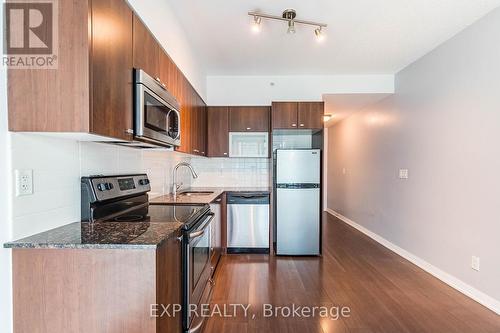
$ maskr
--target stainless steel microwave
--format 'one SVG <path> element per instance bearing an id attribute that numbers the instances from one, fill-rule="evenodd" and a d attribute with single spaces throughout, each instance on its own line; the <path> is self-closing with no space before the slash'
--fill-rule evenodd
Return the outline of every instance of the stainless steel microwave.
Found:
<path id="1" fill-rule="evenodd" d="M 134 69 L 134 83 L 135 95 L 134 118 L 134 135 L 135 139 L 144 142 L 162 146 L 180 146 L 180 107 L 174 96 L 168 92 L 165 86 L 161 81 L 150 76 L 141 69 Z"/>

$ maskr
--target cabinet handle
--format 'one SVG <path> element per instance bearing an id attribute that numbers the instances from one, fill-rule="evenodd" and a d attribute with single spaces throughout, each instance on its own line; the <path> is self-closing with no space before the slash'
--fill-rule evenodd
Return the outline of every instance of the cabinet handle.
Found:
<path id="1" fill-rule="evenodd" d="M 293 123 L 292 126 L 293 127 L 297 127 L 297 124 Z"/>
<path id="2" fill-rule="evenodd" d="M 304 124 L 300 124 L 300 127 L 304 127 L 305 125 Z"/>
<path id="3" fill-rule="evenodd" d="M 199 150 L 196 149 L 192 150 L 196 153 L 199 153 Z"/>
<path id="4" fill-rule="evenodd" d="M 247 127 L 246 130 L 251 130 L 251 128 L 249 127 Z"/>
<path id="5" fill-rule="evenodd" d="M 161 83 L 161 81 L 159 77 L 154 78 L 157 80 L 155 81 L 159 81 L 157 82 Z"/>
<path id="6" fill-rule="evenodd" d="M 130 135 L 134 134 L 134 133 L 133 129 L 126 129 L 125 132 L 126 134 L 130 134 Z"/>
<path id="7" fill-rule="evenodd" d="M 205 152 L 200 153 L 203 155 L 205 155 Z"/>
<path id="8" fill-rule="evenodd" d="M 224 152 L 223 155 L 227 156 L 229 154 L 226 152 Z"/>

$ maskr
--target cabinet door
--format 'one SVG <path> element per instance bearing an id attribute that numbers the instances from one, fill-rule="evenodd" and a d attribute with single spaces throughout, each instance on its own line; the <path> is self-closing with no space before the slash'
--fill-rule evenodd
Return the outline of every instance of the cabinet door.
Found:
<path id="1" fill-rule="evenodd" d="M 178 75 L 178 71 L 176 66 L 167 54 L 160 47 L 159 54 L 159 75 L 161 82 L 165 84 L 168 91 L 176 98 L 178 102 L 180 102 L 179 95 L 179 90 L 178 88 L 179 84 Z"/>
<path id="2" fill-rule="evenodd" d="M 272 129 L 293 129 L 298 128 L 298 102 L 272 102 Z"/>
<path id="3" fill-rule="evenodd" d="M 207 137 L 208 143 L 207 150 L 209 157 L 229 157 L 229 107 L 208 107 L 207 110 L 208 121 L 207 128 Z"/>
<path id="4" fill-rule="evenodd" d="M 189 100 L 189 104 L 188 113 L 190 114 L 190 118 L 191 122 L 190 131 L 188 134 L 191 145 L 190 153 L 196 155 L 200 155 L 201 152 L 200 147 L 200 135 L 199 131 L 201 114 L 195 106 L 194 98 L 193 94 L 189 91 L 187 98 Z"/>
<path id="5" fill-rule="evenodd" d="M 230 123 L 229 128 L 231 132 L 243 132 L 247 131 L 252 132 L 269 132 L 270 108 L 265 106 L 238 106 L 236 107 L 230 107 L 229 112 Z"/>
<path id="6" fill-rule="evenodd" d="M 181 279 L 182 275 L 181 268 L 181 242 L 176 239 L 181 235 L 179 232 L 169 239 L 160 247 L 156 251 L 156 299 L 158 304 L 182 304 L 182 288 Z M 182 332 L 181 316 L 177 315 L 175 316 L 160 316 L 156 318 L 157 322 L 157 332 Z"/>
<path id="7" fill-rule="evenodd" d="M 160 80 L 160 47 L 156 40 L 147 28 L 135 14 L 133 17 L 133 60 L 134 68 L 141 69 L 156 79 Z"/>
<path id="8" fill-rule="evenodd" d="M 324 102 L 299 102 L 298 107 L 298 124 L 299 128 L 316 129 L 323 129 Z"/>
<path id="9" fill-rule="evenodd" d="M 1 113 L 8 111 L 9 130 L 25 132 L 88 132 L 90 123 L 89 114 L 91 99 L 89 73 L 90 56 L 89 52 L 91 40 L 89 36 L 88 27 L 90 20 L 89 12 L 91 5 L 86 1 L 58 1 L 59 46 L 57 64 L 57 69 L 43 70 L 32 68 L 21 69 L 11 68 L 7 69 L 7 85 L 4 89 L 8 89 L 8 109 L 1 109 Z"/>
<path id="10" fill-rule="evenodd" d="M 180 117 L 181 139 L 181 146 L 176 148 L 176 150 L 182 152 L 190 154 L 192 153 L 192 149 L 193 143 L 192 144 L 193 127 L 194 123 L 193 119 L 192 104 L 191 100 L 188 94 L 187 95 L 188 87 L 186 80 L 181 80 L 179 76 L 171 81 L 169 84 L 167 81 L 167 87 L 170 85 L 177 87 L 176 92 L 174 95 L 177 99 L 180 104 Z M 172 70 L 173 77 L 177 76 L 176 71 L 175 65 Z"/>
<path id="11" fill-rule="evenodd" d="M 102 135 L 125 140 L 132 140 L 133 107 L 132 102 L 133 89 L 132 58 L 132 27 L 133 15 L 131 10 L 123 0 L 93 0 L 92 5 L 92 107 L 91 132 Z"/>
<path id="12" fill-rule="evenodd" d="M 196 94 L 196 106 L 200 115 L 199 116 L 198 138 L 199 142 L 199 149 L 202 156 L 207 156 L 207 110 L 206 106 L 201 98 Z"/>

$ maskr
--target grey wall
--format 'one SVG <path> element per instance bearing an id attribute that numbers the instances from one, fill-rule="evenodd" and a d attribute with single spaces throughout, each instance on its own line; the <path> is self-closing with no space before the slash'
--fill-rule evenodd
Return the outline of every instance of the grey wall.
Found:
<path id="1" fill-rule="evenodd" d="M 328 150 L 328 207 L 466 283 L 500 301 L 500 177 L 496 172 L 500 172 L 500 9 L 497 9 L 444 44 L 405 69 L 396 76 L 396 94 L 369 108 L 358 112 L 329 129 Z M 476 272 L 471 269 L 471 255 L 481 257 L 481 272 Z M 399 168 L 409 168 L 409 180 L 398 180 Z"/>

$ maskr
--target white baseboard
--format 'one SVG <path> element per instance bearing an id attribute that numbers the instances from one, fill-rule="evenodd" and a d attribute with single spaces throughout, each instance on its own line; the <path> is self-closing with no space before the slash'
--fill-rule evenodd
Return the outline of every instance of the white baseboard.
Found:
<path id="1" fill-rule="evenodd" d="M 422 269 L 460 292 L 486 307 L 496 313 L 500 315 L 500 301 L 497 300 L 469 285 L 457 278 L 441 270 L 415 255 L 405 250 L 394 244 L 377 234 L 369 230 L 346 217 L 326 207 L 327 212 L 371 238 L 385 247 L 411 262 Z"/>

